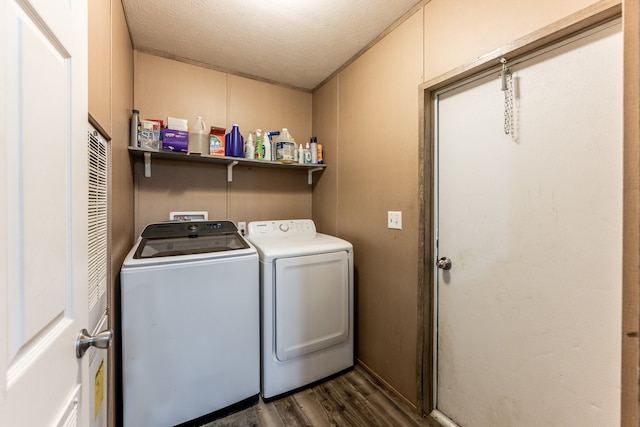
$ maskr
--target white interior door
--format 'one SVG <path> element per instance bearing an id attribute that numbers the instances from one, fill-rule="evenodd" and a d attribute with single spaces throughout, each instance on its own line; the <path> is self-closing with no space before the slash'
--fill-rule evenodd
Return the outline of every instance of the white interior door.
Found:
<path id="1" fill-rule="evenodd" d="M 450 270 L 436 269 L 437 295 L 436 410 L 433 415 L 444 423 L 477 427 L 619 426 L 620 390 L 622 205 L 622 41 L 619 23 L 610 24 L 511 65 L 514 88 L 514 133 L 504 134 L 505 97 L 501 88 L 500 69 L 437 95 L 437 257 L 448 257 L 453 264 Z"/>
<path id="2" fill-rule="evenodd" d="M 82 328 L 88 328 L 87 257 L 88 212 L 87 123 L 87 7 L 86 1 L 40 0 L 9 0 L 1 2 L 0 89 L 2 100 L 0 107 L 0 255 L 0 424 L 8 426 L 89 426 L 95 416 L 88 403 L 92 383 L 101 377 L 90 378 L 88 374 L 89 358 L 77 359 L 75 345 L 77 334 Z"/>

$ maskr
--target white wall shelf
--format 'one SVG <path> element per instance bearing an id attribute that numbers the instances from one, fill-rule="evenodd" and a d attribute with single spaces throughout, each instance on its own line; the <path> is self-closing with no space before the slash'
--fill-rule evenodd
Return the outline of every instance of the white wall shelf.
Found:
<path id="1" fill-rule="evenodd" d="M 233 170 L 235 166 L 256 167 L 279 169 L 290 169 L 307 170 L 308 174 L 308 183 L 310 186 L 313 182 L 312 177 L 313 173 L 324 170 L 327 166 L 323 164 L 311 164 L 283 163 L 274 161 L 256 160 L 223 156 L 215 156 L 167 151 L 159 150 L 161 151 L 132 147 L 128 147 L 130 154 L 134 157 L 144 158 L 145 164 L 145 176 L 150 176 L 151 170 L 151 159 L 157 159 L 179 161 L 188 161 L 223 165 L 227 165 L 227 182 L 233 182 Z"/>

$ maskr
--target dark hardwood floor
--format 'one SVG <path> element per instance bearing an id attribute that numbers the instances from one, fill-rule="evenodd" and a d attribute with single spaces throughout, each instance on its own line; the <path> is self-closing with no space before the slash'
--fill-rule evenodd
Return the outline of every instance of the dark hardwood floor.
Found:
<path id="1" fill-rule="evenodd" d="M 418 415 L 415 409 L 389 391 L 376 379 L 360 366 L 356 365 L 354 369 L 338 377 L 285 397 L 266 403 L 261 400 L 256 404 L 242 413 L 231 415 L 206 425 L 206 427 L 255 426 L 261 427 L 306 426 L 320 427 L 329 426 L 347 427 L 400 426 L 430 426 L 429 422 Z"/>

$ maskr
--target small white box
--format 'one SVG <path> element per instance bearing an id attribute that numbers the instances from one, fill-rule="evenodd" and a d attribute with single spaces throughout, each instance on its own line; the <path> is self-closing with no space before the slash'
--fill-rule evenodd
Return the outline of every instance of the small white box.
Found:
<path id="1" fill-rule="evenodd" d="M 188 132 L 188 121 L 187 119 L 183 119 L 171 117 L 168 117 L 168 123 L 167 127 L 170 129 L 183 131 Z"/>
<path id="2" fill-rule="evenodd" d="M 182 212 L 170 212 L 170 221 L 194 221 L 203 220 L 208 221 L 208 211 L 184 211 Z"/>

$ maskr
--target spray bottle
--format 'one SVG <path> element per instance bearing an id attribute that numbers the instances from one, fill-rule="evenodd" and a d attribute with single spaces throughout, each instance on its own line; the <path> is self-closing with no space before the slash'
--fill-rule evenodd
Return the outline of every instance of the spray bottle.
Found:
<path id="1" fill-rule="evenodd" d="M 272 147 L 271 136 L 269 132 L 265 132 L 263 145 L 264 143 L 264 160 L 271 161 L 273 160 L 272 155 Z"/>

